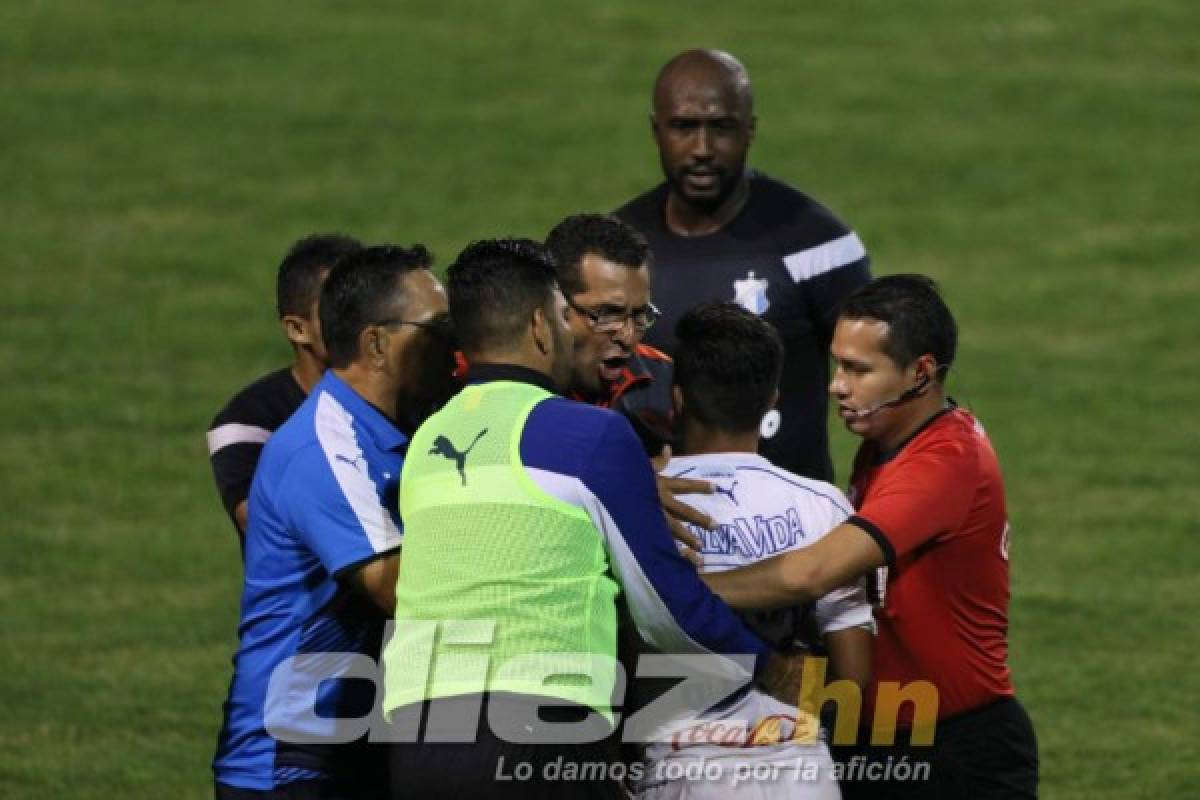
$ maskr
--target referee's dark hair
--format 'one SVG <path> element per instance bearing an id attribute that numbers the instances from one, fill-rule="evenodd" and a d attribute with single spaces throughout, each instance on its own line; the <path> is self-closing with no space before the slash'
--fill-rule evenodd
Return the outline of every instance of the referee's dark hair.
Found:
<path id="1" fill-rule="evenodd" d="M 341 258 L 362 249 L 363 245 L 358 240 L 346 235 L 334 233 L 321 233 L 307 236 L 297 241 L 292 245 L 279 266 L 276 283 L 276 295 L 278 316 L 293 315 L 307 317 L 313 303 L 319 296 L 321 271 L 332 268 Z"/>
<path id="2" fill-rule="evenodd" d="M 393 313 L 393 294 L 398 281 L 405 275 L 417 269 L 428 269 L 432 263 L 432 255 L 423 245 L 415 244 L 411 248 L 389 245 L 365 247 L 344 257 L 336 263 L 326 279 L 321 292 L 319 307 L 319 316 L 330 368 L 344 368 L 359 357 L 359 336 L 366 327 L 380 323 Z"/>
<path id="3" fill-rule="evenodd" d="M 676 327 L 677 345 L 674 356 L 674 382 L 683 392 L 685 413 L 714 429 L 736 433 L 742 433 L 758 429 L 775 396 L 781 374 L 784 351 L 781 339 L 771 324 L 733 302 L 709 302 L 696 307 L 682 316 Z"/>
<path id="4" fill-rule="evenodd" d="M 550 315 L 554 290 L 557 286 L 556 262 L 543 245 L 528 239 L 493 239 L 474 242 L 465 248 L 447 270 L 447 288 L 450 316 L 459 342 L 467 355 L 510 347 L 520 339 L 535 310 L 540 308 Z"/>
<path id="5" fill-rule="evenodd" d="M 953 316 L 941 297 L 936 283 L 926 276 L 918 274 L 897 274 L 877 278 L 860 287 L 845 298 L 839 310 L 839 318 L 877 320 L 889 325 L 883 348 L 890 359 L 902 368 L 910 365 L 927 352 L 936 360 L 935 379 L 942 383 L 954 360 L 957 343 L 957 326 Z"/>
<path id="6" fill-rule="evenodd" d="M 557 262 L 559 287 L 569 296 L 586 291 L 581 274 L 581 264 L 585 255 L 593 254 L 613 263 L 633 269 L 651 264 L 651 252 L 647 241 L 638 231 L 614 216 L 607 214 L 586 213 L 568 216 L 550 231 L 545 244 Z"/>

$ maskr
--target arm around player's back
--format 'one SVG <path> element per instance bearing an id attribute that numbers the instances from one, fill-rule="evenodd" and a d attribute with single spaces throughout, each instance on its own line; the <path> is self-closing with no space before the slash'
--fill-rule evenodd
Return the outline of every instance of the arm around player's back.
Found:
<path id="1" fill-rule="evenodd" d="M 769 609 L 811 602 L 885 563 L 884 552 L 876 541 L 866 530 L 848 521 L 838 526 L 813 545 L 784 553 L 743 568 L 704 575 L 705 582 L 732 607 L 743 609 Z"/>
<path id="2" fill-rule="evenodd" d="M 612 568 L 625 591 L 630 611 L 643 637 L 666 652 L 709 652 L 765 656 L 769 648 L 746 628 L 739 618 L 701 582 L 693 566 L 681 555 L 667 527 L 658 499 L 654 474 L 638 440 L 626 419 L 614 414 L 607 421 L 602 435 L 579 476 L 590 493 L 588 511 L 605 537 Z"/>
<path id="3" fill-rule="evenodd" d="M 777 556 L 744 569 L 704 576 L 710 587 L 735 608 L 769 608 L 813 600 L 873 568 L 891 563 L 942 533 L 956 529 L 969 512 L 978 482 L 979 466 L 978 454 L 957 441 L 944 441 L 928 447 L 913 456 L 885 482 L 873 486 L 869 500 L 855 514 L 814 545 Z"/>

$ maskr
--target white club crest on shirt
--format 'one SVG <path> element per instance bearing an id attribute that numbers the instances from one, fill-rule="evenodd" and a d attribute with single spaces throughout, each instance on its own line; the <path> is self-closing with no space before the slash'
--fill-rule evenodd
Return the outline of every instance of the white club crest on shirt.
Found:
<path id="1" fill-rule="evenodd" d="M 769 304 L 767 297 L 768 282 L 766 279 L 756 278 L 755 271 L 749 270 L 745 279 L 733 281 L 734 301 L 750 312 L 760 316 L 767 311 Z"/>

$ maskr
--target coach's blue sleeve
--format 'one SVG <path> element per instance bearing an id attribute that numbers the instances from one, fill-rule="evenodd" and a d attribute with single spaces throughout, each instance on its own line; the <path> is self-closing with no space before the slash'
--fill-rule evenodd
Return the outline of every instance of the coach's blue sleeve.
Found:
<path id="1" fill-rule="evenodd" d="M 713 652 L 723 654 L 754 654 L 758 668 L 764 665 L 769 650 L 699 578 L 695 568 L 680 553 L 670 532 L 660 504 L 653 469 L 627 419 L 611 414 L 599 440 L 580 477 L 591 496 L 588 511 L 605 536 L 612 567 L 626 594 L 630 612 L 644 638 L 664 652 Z"/>
<path id="2" fill-rule="evenodd" d="M 392 514 L 383 504 L 380 486 L 372 479 L 365 465 L 357 466 L 349 462 L 331 461 L 318 445 L 310 445 L 298 452 L 288 467 L 281 485 L 284 496 L 279 506 L 288 528 L 315 553 L 330 574 L 335 575 L 400 547 L 401 533 Z"/>

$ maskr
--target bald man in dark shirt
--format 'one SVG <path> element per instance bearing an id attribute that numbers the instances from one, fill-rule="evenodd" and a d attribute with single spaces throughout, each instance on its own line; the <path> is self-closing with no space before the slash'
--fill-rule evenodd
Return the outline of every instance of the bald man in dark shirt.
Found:
<path id="1" fill-rule="evenodd" d="M 671 354 L 676 321 L 688 310 L 707 300 L 732 300 L 772 323 L 781 335 L 786 351 L 778 405 L 763 418 L 761 452 L 772 462 L 809 478 L 833 480 L 826 428 L 828 352 L 838 305 L 843 297 L 870 278 L 868 255 L 857 235 L 825 208 L 800 191 L 745 166 L 757 127 L 751 83 L 745 67 L 731 54 L 713 50 L 689 50 L 674 57 L 662 68 L 654 84 L 651 124 L 666 180 L 622 207 L 615 214 L 642 232 L 654 253 L 651 293 L 664 318 L 644 336 L 647 344 Z"/>

